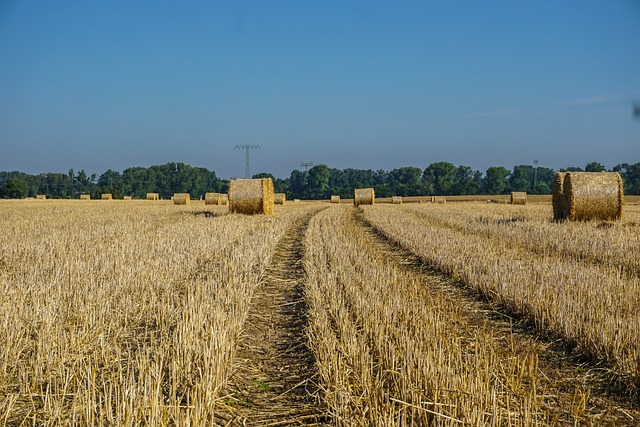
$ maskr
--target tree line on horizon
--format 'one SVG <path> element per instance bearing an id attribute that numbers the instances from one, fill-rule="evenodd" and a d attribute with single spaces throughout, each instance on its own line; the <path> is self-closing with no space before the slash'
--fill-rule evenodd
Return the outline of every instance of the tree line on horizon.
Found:
<path id="1" fill-rule="evenodd" d="M 269 173 L 254 174 L 253 178 L 272 177 L 275 193 L 285 193 L 289 199 L 328 199 L 332 195 L 338 195 L 344 198 L 353 198 L 353 189 L 373 187 L 378 197 L 405 196 L 507 194 L 513 191 L 522 191 L 532 194 L 551 194 L 552 181 L 555 173 L 553 169 L 528 165 L 519 165 L 510 170 L 502 166 L 491 166 L 483 173 L 468 166 L 456 166 L 448 162 L 435 162 L 422 169 L 410 166 L 397 168 L 390 171 L 352 168 L 341 169 L 331 168 L 324 164 L 317 165 L 306 171 L 293 170 L 288 178 L 277 178 Z M 171 162 L 166 164 L 147 167 L 130 167 L 121 173 L 110 169 L 99 176 L 95 174 L 87 175 L 83 169 L 76 173 L 72 168 L 66 173 L 45 173 L 34 175 L 18 172 L 0 172 L 0 198 L 25 198 L 43 194 L 50 198 L 78 198 L 80 194 L 90 194 L 92 198 L 99 198 L 104 193 L 111 193 L 115 199 L 124 197 L 145 198 L 147 193 L 159 193 L 161 198 L 168 199 L 175 193 L 189 193 L 193 199 L 203 198 L 205 192 L 227 193 L 229 181 L 217 177 L 215 172 L 206 168 Z M 625 184 L 625 194 L 640 195 L 640 162 L 632 164 L 624 163 L 616 165 L 611 171 L 620 172 Z M 600 172 L 608 170 L 601 164 L 594 161 L 583 167 L 567 167 L 558 171 L 573 171 Z"/>

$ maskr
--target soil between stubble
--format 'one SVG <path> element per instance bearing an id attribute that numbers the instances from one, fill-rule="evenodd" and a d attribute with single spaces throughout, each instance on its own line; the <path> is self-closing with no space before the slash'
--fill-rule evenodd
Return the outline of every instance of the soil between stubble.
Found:
<path id="1" fill-rule="evenodd" d="M 287 231 L 277 246 L 271 262 L 253 296 L 236 357 L 238 368 L 230 380 L 229 388 L 231 395 L 227 407 L 232 416 L 227 425 L 287 426 L 292 425 L 327 425 L 328 419 L 322 405 L 316 380 L 315 360 L 309 347 L 306 334 L 307 308 L 304 296 L 304 285 L 305 273 L 302 261 L 304 254 L 303 240 L 309 221 L 319 210 L 315 210 L 296 221 Z"/>

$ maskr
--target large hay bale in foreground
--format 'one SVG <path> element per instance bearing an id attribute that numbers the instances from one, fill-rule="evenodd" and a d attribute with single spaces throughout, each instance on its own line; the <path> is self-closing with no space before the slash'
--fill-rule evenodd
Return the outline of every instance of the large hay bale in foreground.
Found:
<path id="1" fill-rule="evenodd" d="M 362 205 L 375 205 L 375 193 L 373 188 L 362 188 L 360 189 L 354 189 L 354 204 L 356 207 Z"/>
<path id="2" fill-rule="evenodd" d="M 573 221 L 597 220 L 615 220 L 622 218 L 622 211 L 624 195 L 623 181 L 619 173 L 615 172 L 569 172 L 564 176 L 563 188 L 565 199 L 566 218 Z"/>
<path id="3" fill-rule="evenodd" d="M 80 200 L 90 200 L 91 198 L 89 194 L 81 194 L 80 196 Z"/>
<path id="4" fill-rule="evenodd" d="M 190 204 L 190 193 L 175 193 L 172 198 L 174 206 L 175 205 L 186 205 Z"/>
<path id="5" fill-rule="evenodd" d="M 332 195 L 330 201 L 331 203 L 335 203 L 340 204 L 340 196 L 338 195 Z"/>
<path id="6" fill-rule="evenodd" d="M 146 196 L 146 200 L 159 200 L 159 193 L 147 193 Z"/>
<path id="7" fill-rule="evenodd" d="M 241 179 L 231 180 L 229 184 L 229 200 L 230 212 L 244 214 L 273 214 L 274 208 L 274 196 L 273 183 L 271 178 L 261 178 L 257 179 Z"/>
<path id="8" fill-rule="evenodd" d="M 220 193 L 207 192 L 206 194 L 205 192 L 205 205 L 219 205 L 221 200 L 221 196 Z"/>
<path id="9" fill-rule="evenodd" d="M 101 200 L 112 200 L 113 198 L 112 194 L 110 193 L 104 193 L 102 194 L 101 195 Z"/>
<path id="10" fill-rule="evenodd" d="M 402 204 L 403 202 L 403 200 L 401 196 L 392 196 L 392 204 Z"/>
<path id="11" fill-rule="evenodd" d="M 565 207 L 564 184 L 565 172 L 556 172 L 553 179 L 552 188 L 552 203 L 554 218 L 555 221 L 560 221 L 566 219 L 567 213 Z"/>
<path id="12" fill-rule="evenodd" d="M 511 196 L 510 201 L 512 205 L 526 205 L 527 203 L 527 193 L 525 192 L 511 192 Z"/>
<path id="13" fill-rule="evenodd" d="M 275 193 L 274 196 L 274 204 L 285 205 L 286 201 L 286 194 L 284 193 Z"/>
<path id="14" fill-rule="evenodd" d="M 46 200 L 46 195 L 40 194 L 36 196 L 36 200 Z"/>

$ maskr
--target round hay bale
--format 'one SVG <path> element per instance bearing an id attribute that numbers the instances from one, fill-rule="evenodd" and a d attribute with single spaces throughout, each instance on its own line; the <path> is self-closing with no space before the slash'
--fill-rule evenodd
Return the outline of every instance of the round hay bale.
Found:
<path id="1" fill-rule="evenodd" d="M 402 196 L 392 196 L 392 204 L 402 204 L 403 202 Z"/>
<path id="2" fill-rule="evenodd" d="M 231 180 L 229 186 L 229 199 L 230 211 L 233 213 L 250 214 L 273 214 L 274 208 L 274 196 L 273 183 L 271 178 L 261 178 L 259 179 L 241 179 Z"/>
<path id="3" fill-rule="evenodd" d="M 526 205 L 527 203 L 527 193 L 525 192 L 511 192 L 511 197 L 510 201 L 512 205 Z"/>
<path id="4" fill-rule="evenodd" d="M 112 194 L 110 193 L 104 193 L 102 194 L 101 195 L 101 200 L 112 200 L 113 198 Z"/>
<path id="5" fill-rule="evenodd" d="M 40 194 L 36 196 L 36 200 L 46 200 L 46 195 L 42 194 Z"/>
<path id="6" fill-rule="evenodd" d="M 623 181 L 619 173 L 615 172 L 569 172 L 565 175 L 563 186 L 567 219 L 574 221 L 599 220 L 616 220 L 622 218 L 622 211 L 624 195 Z"/>
<path id="7" fill-rule="evenodd" d="M 90 200 L 91 198 L 89 194 L 81 194 L 80 196 L 80 200 Z"/>
<path id="8" fill-rule="evenodd" d="M 159 200 L 159 193 L 147 193 L 146 196 L 146 200 Z"/>
<path id="9" fill-rule="evenodd" d="M 132 196 L 123 196 L 123 200 L 132 200 Z"/>
<path id="10" fill-rule="evenodd" d="M 221 200 L 221 196 L 220 193 L 206 192 L 204 197 L 205 201 L 205 205 L 219 205 Z"/>
<path id="11" fill-rule="evenodd" d="M 552 188 L 552 203 L 554 218 L 555 221 L 560 221 L 566 219 L 567 213 L 565 208 L 564 185 L 565 172 L 556 172 L 553 179 Z"/>
<path id="12" fill-rule="evenodd" d="M 190 204 L 190 193 L 175 193 L 172 198 L 174 206 L 175 205 L 186 205 Z"/>
<path id="13" fill-rule="evenodd" d="M 446 197 L 444 196 L 432 196 L 432 203 L 441 204 L 446 204 Z"/>
<path id="14" fill-rule="evenodd" d="M 356 207 L 362 205 L 375 205 L 375 193 L 373 188 L 362 188 L 360 189 L 354 189 L 354 204 Z"/>
<path id="15" fill-rule="evenodd" d="M 275 193 L 274 196 L 274 204 L 285 205 L 286 201 L 286 197 L 285 193 Z"/>
<path id="16" fill-rule="evenodd" d="M 221 205 L 228 205 L 229 203 L 228 194 L 222 193 L 220 194 L 219 203 Z"/>
<path id="17" fill-rule="evenodd" d="M 331 198 L 330 202 L 340 204 L 340 196 L 338 195 L 332 195 Z"/>

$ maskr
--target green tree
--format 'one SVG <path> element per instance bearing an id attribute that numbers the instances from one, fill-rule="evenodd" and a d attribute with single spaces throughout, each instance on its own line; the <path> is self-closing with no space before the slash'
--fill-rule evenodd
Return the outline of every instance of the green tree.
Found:
<path id="1" fill-rule="evenodd" d="M 585 167 L 585 172 L 605 172 L 606 168 L 601 163 L 593 161 L 595 162 L 593 162 L 588 163 Z"/>
<path id="2" fill-rule="evenodd" d="M 451 195 L 453 191 L 453 187 L 456 180 L 456 167 L 452 164 L 448 162 L 437 162 L 429 165 L 425 170 L 423 174 L 423 179 L 425 182 L 426 190 L 436 195 Z"/>
<path id="3" fill-rule="evenodd" d="M 322 199 L 330 197 L 329 190 L 329 184 L 330 172 L 328 166 L 324 164 L 320 164 L 313 167 L 308 171 L 306 179 L 307 189 L 306 194 L 309 199 Z"/>
<path id="4" fill-rule="evenodd" d="M 485 192 L 488 194 L 502 194 L 505 192 L 507 185 L 507 176 L 509 175 L 509 171 L 504 167 L 495 167 L 493 166 L 488 168 L 486 172 L 485 183 Z"/>
<path id="5" fill-rule="evenodd" d="M 27 197 L 28 193 L 28 186 L 26 182 L 20 179 L 16 178 L 7 178 L 4 182 L 0 188 L 0 197 L 10 199 L 22 199 Z"/>
<path id="6" fill-rule="evenodd" d="M 472 167 L 460 165 L 456 171 L 455 180 L 452 191 L 452 194 L 457 195 L 466 195 L 477 194 L 481 191 L 482 179 L 482 173 L 479 171 L 473 171 Z"/>

